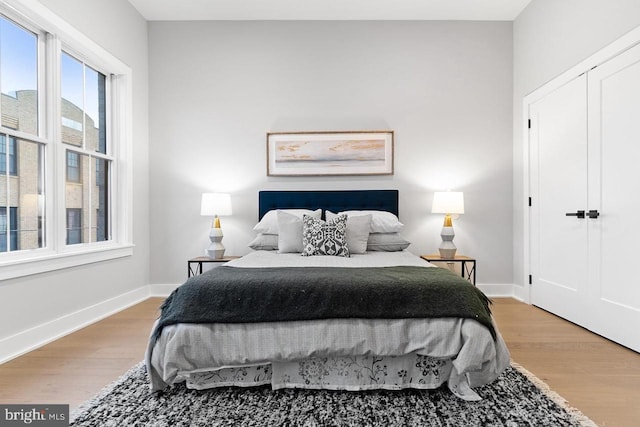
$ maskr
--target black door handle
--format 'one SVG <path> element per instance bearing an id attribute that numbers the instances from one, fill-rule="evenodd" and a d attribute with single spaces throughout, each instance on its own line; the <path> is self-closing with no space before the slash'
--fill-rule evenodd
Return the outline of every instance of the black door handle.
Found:
<path id="1" fill-rule="evenodd" d="M 585 211 L 583 210 L 578 210 L 577 212 L 573 213 L 566 213 L 566 216 L 575 216 L 578 218 L 585 218 Z"/>
<path id="2" fill-rule="evenodd" d="M 589 218 L 594 219 L 598 218 L 600 214 L 599 214 L 598 210 L 589 210 L 587 214 Z"/>

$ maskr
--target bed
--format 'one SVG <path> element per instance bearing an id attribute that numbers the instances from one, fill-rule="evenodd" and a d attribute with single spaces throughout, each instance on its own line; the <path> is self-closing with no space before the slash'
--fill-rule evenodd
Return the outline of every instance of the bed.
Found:
<path id="1" fill-rule="evenodd" d="M 255 229 L 258 235 L 251 245 L 255 250 L 241 258 L 188 280 L 168 297 L 153 328 L 145 358 L 151 389 L 156 392 L 181 382 L 194 389 L 232 386 L 249 387 L 269 384 L 273 389 L 290 388 L 353 390 L 418 388 L 431 389 L 445 384 L 459 398 L 470 401 L 482 399 L 472 388 L 493 382 L 509 364 L 509 352 L 490 315 L 488 298 L 474 286 L 457 275 L 434 266 L 407 251 L 408 243 L 400 236 L 401 224 L 398 219 L 398 192 L 394 190 L 354 191 L 260 191 L 259 196 L 259 221 Z"/>

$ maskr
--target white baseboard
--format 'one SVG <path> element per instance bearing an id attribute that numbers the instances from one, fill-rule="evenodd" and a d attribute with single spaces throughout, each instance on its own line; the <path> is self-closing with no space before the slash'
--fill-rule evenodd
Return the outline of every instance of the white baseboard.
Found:
<path id="1" fill-rule="evenodd" d="M 149 287 L 149 297 L 167 297 L 174 290 L 180 286 L 179 284 L 150 284 Z"/>
<path id="2" fill-rule="evenodd" d="M 88 307 L 82 309 L 0 340 L 0 364 L 22 355 L 107 317 L 145 300 L 149 297 L 149 286 L 145 286 Z"/>
<path id="3" fill-rule="evenodd" d="M 487 296 L 491 298 L 506 297 L 514 297 L 514 285 L 510 284 L 487 284 L 483 283 L 481 284 L 477 284 L 477 287 L 484 292 Z"/>
<path id="4" fill-rule="evenodd" d="M 530 297 L 529 290 L 530 286 L 528 285 L 523 286 L 515 285 L 513 287 L 513 293 L 512 297 L 516 299 L 525 303 L 530 304 Z"/>

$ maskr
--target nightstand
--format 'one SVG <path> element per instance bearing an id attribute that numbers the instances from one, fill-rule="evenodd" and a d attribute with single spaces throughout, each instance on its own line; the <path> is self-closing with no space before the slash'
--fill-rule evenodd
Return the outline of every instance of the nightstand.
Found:
<path id="1" fill-rule="evenodd" d="M 456 263 L 460 263 L 460 268 L 461 276 L 470 282 L 475 286 L 476 284 L 476 259 L 461 255 L 457 255 L 452 258 L 446 258 L 442 257 L 438 254 L 430 254 L 428 255 L 422 255 L 421 258 L 427 261 L 435 264 L 440 263 L 445 263 L 449 265 L 453 265 Z"/>
<path id="2" fill-rule="evenodd" d="M 203 263 L 225 263 L 231 261 L 231 260 L 240 258 L 240 256 L 226 256 L 222 258 L 216 259 L 204 256 L 194 258 L 187 260 L 188 266 L 188 278 L 203 273 Z"/>

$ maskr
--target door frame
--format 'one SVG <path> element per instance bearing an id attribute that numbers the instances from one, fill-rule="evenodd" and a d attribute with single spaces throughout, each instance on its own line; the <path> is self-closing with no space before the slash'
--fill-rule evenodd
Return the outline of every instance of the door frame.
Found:
<path id="1" fill-rule="evenodd" d="M 564 72 L 530 93 L 523 98 L 522 113 L 522 180 L 523 201 L 522 199 L 523 223 L 523 271 L 521 279 L 524 286 L 514 286 L 514 296 L 531 305 L 531 286 L 529 282 L 529 275 L 534 274 L 531 270 L 531 216 L 529 204 L 529 198 L 531 194 L 530 183 L 530 147 L 528 122 L 530 115 L 530 105 L 582 74 L 603 63 L 640 43 L 640 26 L 639 26 L 603 48 L 586 59 Z"/>

